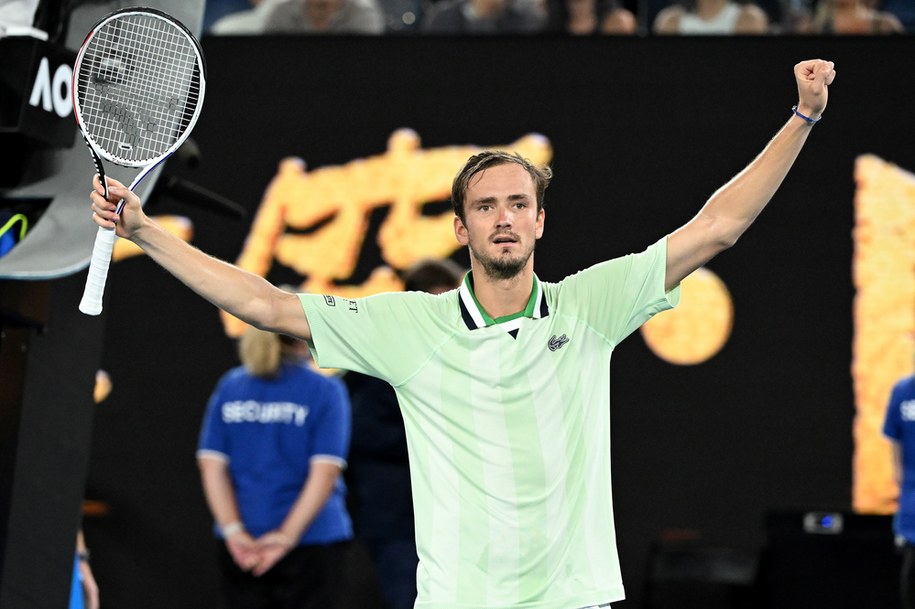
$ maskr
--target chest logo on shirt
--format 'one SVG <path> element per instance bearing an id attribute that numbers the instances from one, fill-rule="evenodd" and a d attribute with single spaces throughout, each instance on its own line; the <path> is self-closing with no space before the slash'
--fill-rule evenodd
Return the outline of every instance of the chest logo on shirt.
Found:
<path id="1" fill-rule="evenodd" d="M 558 337 L 554 335 L 549 339 L 548 343 L 548 347 L 550 351 L 554 352 L 561 348 L 571 340 L 564 334 L 563 334 Z"/>
<path id="2" fill-rule="evenodd" d="M 911 421 L 915 420 L 915 399 L 911 400 L 906 400 L 901 403 L 901 416 L 904 421 Z"/>

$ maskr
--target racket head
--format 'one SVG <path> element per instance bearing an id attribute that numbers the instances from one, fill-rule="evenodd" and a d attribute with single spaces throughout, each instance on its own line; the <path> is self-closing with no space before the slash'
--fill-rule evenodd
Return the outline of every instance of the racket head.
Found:
<path id="1" fill-rule="evenodd" d="M 206 85 L 206 66 L 200 44 L 187 27 L 166 13 L 147 7 L 133 7 L 116 11 L 103 18 L 92 28 L 79 50 L 73 69 L 72 92 L 76 121 L 92 152 L 115 164 L 127 167 L 143 167 L 154 165 L 169 156 L 187 139 L 201 113 Z"/>

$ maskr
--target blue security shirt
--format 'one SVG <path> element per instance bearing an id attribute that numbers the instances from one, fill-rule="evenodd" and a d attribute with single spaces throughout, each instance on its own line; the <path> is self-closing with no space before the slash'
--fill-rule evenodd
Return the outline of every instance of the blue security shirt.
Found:
<path id="1" fill-rule="evenodd" d="M 313 460 L 326 460 L 345 466 L 350 442 L 351 420 L 349 397 L 341 380 L 320 375 L 304 364 L 284 363 L 276 378 L 267 379 L 251 375 L 242 367 L 233 368 L 221 378 L 209 400 L 200 435 L 197 455 L 219 458 L 227 462 L 241 517 L 247 530 L 255 537 L 280 526 L 304 487 Z M 352 522 L 344 504 L 346 491 L 342 476 L 324 507 L 301 537 L 300 544 L 319 544 L 352 539 Z"/>
<path id="2" fill-rule="evenodd" d="M 887 409 L 883 432 L 887 437 L 900 444 L 902 448 L 903 476 L 899 499 L 899 504 L 894 523 L 895 532 L 910 542 L 915 543 L 915 375 L 901 379 L 893 388 Z"/>

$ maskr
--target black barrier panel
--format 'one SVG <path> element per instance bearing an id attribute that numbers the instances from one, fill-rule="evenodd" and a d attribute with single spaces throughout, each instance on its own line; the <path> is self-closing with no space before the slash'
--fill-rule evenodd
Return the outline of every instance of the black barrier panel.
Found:
<path id="1" fill-rule="evenodd" d="M 768 609 L 798 609 L 812 607 L 895 609 L 899 609 L 899 578 L 901 559 L 894 546 L 891 516 L 868 516 L 845 512 L 799 511 L 770 512 L 766 517 L 767 543 L 763 552 L 759 577 L 760 607 Z"/>

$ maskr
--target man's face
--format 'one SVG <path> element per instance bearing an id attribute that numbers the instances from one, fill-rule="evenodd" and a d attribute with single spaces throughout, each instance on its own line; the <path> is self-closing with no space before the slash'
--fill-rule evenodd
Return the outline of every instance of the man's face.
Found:
<path id="1" fill-rule="evenodd" d="M 536 241 L 542 236 L 544 223 L 544 212 L 537 210 L 536 192 L 531 175 L 522 167 L 512 162 L 488 168 L 471 177 L 464 199 L 465 223 L 456 217 L 454 221 L 455 234 L 460 244 L 468 246 L 471 257 L 479 263 L 485 273 L 495 279 L 507 279 L 515 276 L 533 262 L 532 257 Z"/>

